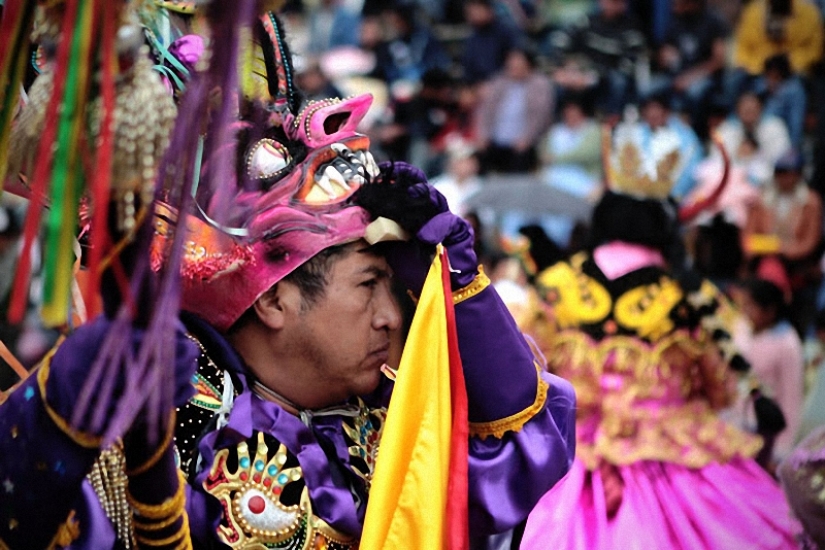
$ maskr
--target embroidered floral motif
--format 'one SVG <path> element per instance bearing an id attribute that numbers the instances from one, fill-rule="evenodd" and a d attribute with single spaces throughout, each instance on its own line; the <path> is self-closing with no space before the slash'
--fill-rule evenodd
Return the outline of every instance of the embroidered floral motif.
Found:
<path id="1" fill-rule="evenodd" d="M 370 409 L 359 399 L 360 414 L 356 417 L 346 418 L 342 425 L 345 435 L 353 444 L 348 447 L 351 469 L 356 475 L 364 480 L 368 492 L 370 488 L 379 447 L 380 440 L 386 417 L 386 408 Z"/>

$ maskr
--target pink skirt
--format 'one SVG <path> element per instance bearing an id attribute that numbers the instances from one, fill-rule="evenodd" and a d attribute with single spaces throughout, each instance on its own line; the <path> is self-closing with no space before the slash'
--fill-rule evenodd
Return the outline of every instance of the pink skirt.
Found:
<path id="1" fill-rule="evenodd" d="M 625 484 L 621 506 L 612 520 L 606 517 L 601 479 L 598 472 L 588 477 L 582 463 L 577 459 L 568 475 L 542 498 L 529 516 L 521 548 L 537 550 L 562 549 L 591 550 L 703 550 L 786 549 L 799 548 L 795 537 L 802 529 L 793 517 L 779 485 L 752 460 L 737 459 L 725 465 L 714 463 L 697 470 L 671 463 L 644 461 L 619 468 Z"/>

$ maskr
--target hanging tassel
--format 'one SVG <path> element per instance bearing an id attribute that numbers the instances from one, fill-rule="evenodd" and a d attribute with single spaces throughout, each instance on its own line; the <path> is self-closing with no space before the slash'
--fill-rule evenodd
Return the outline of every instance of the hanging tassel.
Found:
<path id="1" fill-rule="evenodd" d="M 101 263 L 104 247 L 109 243 L 107 221 L 113 149 L 113 123 L 115 108 L 115 75 L 116 71 L 115 40 L 117 21 L 117 11 L 106 7 L 109 3 L 103 4 L 97 2 L 95 16 L 100 20 L 101 36 L 101 69 L 100 90 L 102 111 L 97 146 L 96 170 L 91 183 L 90 192 L 92 200 L 92 212 L 89 259 L 88 264 L 89 274 L 85 290 L 88 297 L 97 296 L 101 278 Z M 89 307 L 90 312 L 93 316 L 100 311 L 90 302 Z"/>
<path id="2" fill-rule="evenodd" d="M 33 25 L 36 2 L 28 0 L 7 0 L 3 7 L 3 16 L 0 25 L 0 34 L 3 38 L 0 42 L 0 192 L 3 186 L 7 169 L 8 153 L 12 122 L 18 107 L 18 103 L 26 65 L 29 59 L 29 34 Z"/>
<path id="3" fill-rule="evenodd" d="M 57 133 L 57 121 L 65 85 L 71 50 L 71 44 L 66 35 L 59 41 L 51 94 L 44 119 L 44 124 L 37 152 L 37 161 L 31 181 L 31 200 L 24 225 L 23 244 L 11 293 L 8 319 L 12 324 L 21 323 L 27 305 L 34 242 L 39 232 L 44 201 L 49 189 L 49 177 L 54 151 L 54 146 Z M 63 22 L 63 29 L 73 29 L 77 18 L 78 4 L 77 0 L 67 0 Z"/>
<path id="4" fill-rule="evenodd" d="M 70 293 L 73 277 L 73 246 L 77 225 L 77 215 L 84 182 L 83 160 L 80 154 L 86 127 L 86 113 L 93 62 L 92 39 L 95 35 L 95 13 L 93 0 L 79 0 L 77 23 L 73 29 L 71 40 L 70 64 L 67 69 L 65 90 L 57 133 L 57 148 L 52 169 L 52 188 L 49 214 L 47 219 L 44 261 L 44 288 L 42 318 L 46 326 L 58 326 L 66 323 L 69 315 Z"/>

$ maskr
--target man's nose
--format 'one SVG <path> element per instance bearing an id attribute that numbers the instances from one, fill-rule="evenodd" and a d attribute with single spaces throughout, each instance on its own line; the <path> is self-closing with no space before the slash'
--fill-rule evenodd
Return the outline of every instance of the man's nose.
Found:
<path id="1" fill-rule="evenodd" d="M 373 321 L 374 328 L 379 329 L 398 330 L 401 325 L 401 315 L 400 308 L 394 295 L 393 295 L 389 284 L 382 284 L 379 298 Z"/>

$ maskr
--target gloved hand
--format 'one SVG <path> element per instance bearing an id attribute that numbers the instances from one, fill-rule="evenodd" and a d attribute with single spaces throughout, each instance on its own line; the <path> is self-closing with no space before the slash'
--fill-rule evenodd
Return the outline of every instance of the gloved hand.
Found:
<path id="1" fill-rule="evenodd" d="M 376 183 L 364 186 L 359 191 L 355 201 L 375 217 L 381 216 L 393 220 L 415 238 L 406 243 L 393 242 L 383 243 L 381 247 L 396 275 L 404 282 L 408 289 L 418 294 L 423 286 L 436 245 L 440 243 L 446 247 L 451 269 L 451 279 L 453 290 L 457 290 L 471 283 L 477 273 L 478 260 L 474 250 L 474 233 L 468 222 L 451 212 L 444 196 L 428 183 L 422 171 L 406 163 L 381 163 L 381 173 Z"/>
<path id="2" fill-rule="evenodd" d="M 102 315 L 78 329 L 59 347 L 52 359 L 46 384 L 47 404 L 61 417 L 69 423 L 80 399 L 86 398 L 82 393 L 98 354 L 104 351 L 103 345 L 115 322 Z M 175 335 L 176 340 L 174 381 L 175 385 L 174 406 L 183 404 L 193 395 L 194 389 L 191 380 L 197 366 L 198 351 L 196 346 L 186 338 L 184 326 L 179 321 Z M 116 371 L 116 378 L 101 381 L 98 391 L 107 393 L 110 397 L 110 414 L 126 388 L 126 366 L 119 369 L 107 369 L 108 374 Z M 88 414 L 76 428 L 81 432 L 94 436 L 101 436 L 107 428 L 105 420 L 102 424 Z M 127 337 L 131 339 L 133 353 L 137 353 L 143 343 L 145 330 L 133 328 Z"/>

